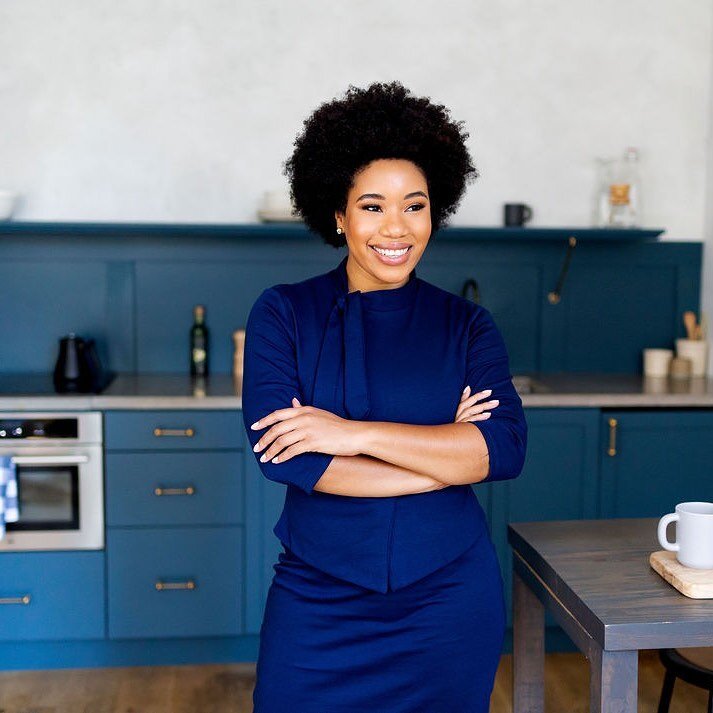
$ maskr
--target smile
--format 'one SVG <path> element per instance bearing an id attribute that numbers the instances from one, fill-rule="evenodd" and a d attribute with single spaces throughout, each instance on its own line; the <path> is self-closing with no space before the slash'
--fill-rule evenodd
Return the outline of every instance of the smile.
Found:
<path id="1" fill-rule="evenodd" d="M 379 254 L 384 256 L 393 258 L 402 256 L 406 254 L 410 250 L 412 246 L 400 249 L 387 249 L 381 248 L 374 246 L 369 246 Z"/>

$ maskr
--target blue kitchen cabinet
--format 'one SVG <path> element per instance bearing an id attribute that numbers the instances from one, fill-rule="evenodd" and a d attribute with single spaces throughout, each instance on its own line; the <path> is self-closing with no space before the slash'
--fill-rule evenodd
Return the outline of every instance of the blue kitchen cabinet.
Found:
<path id="1" fill-rule="evenodd" d="M 241 434 L 243 428 L 239 410 L 169 410 L 131 411 L 110 411 L 105 414 L 105 432 L 104 441 L 106 450 L 162 450 L 241 449 L 243 441 Z"/>
<path id="2" fill-rule="evenodd" d="M 244 505 L 243 458 L 241 450 L 231 451 L 121 452 L 108 452 L 105 457 L 106 479 L 106 520 L 108 526 L 120 526 L 165 525 L 170 526 L 244 524 Z"/>
<path id="3" fill-rule="evenodd" d="M 237 637 L 243 633 L 245 590 L 245 488 L 243 466 L 244 434 L 239 410 L 158 410 L 154 411 L 115 411 L 105 414 L 108 629 L 110 639 L 162 639 L 196 637 Z"/>
<path id="4" fill-rule="evenodd" d="M 507 540 L 507 523 L 515 521 L 572 520 L 594 518 L 598 516 L 599 479 L 598 470 L 599 410 L 594 408 L 526 408 L 525 412 L 528 426 L 527 456 L 522 473 L 515 479 L 491 483 L 491 532 L 502 570 L 509 627 L 512 621 L 512 556 Z M 548 617 L 548 625 L 555 623 Z"/>
<path id="5" fill-rule="evenodd" d="M 0 553 L 0 642 L 102 639 L 105 635 L 104 612 L 105 593 L 104 572 L 104 551 L 45 551 L 37 552 Z"/>
<path id="6" fill-rule="evenodd" d="M 241 527 L 187 527 L 183 528 L 111 528 L 107 534 L 108 607 L 109 635 L 112 639 L 235 636 L 242 634 L 242 560 L 243 532 Z"/>
<path id="7" fill-rule="evenodd" d="M 658 409 L 601 410 L 601 441 L 600 445 L 602 482 L 601 499 L 601 512 L 604 517 L 659 517 L 674 510 L 676 503 L 687 501 L 713 501 L 713 480 L 711 473 L 713 458 L 713 409 Z"/>

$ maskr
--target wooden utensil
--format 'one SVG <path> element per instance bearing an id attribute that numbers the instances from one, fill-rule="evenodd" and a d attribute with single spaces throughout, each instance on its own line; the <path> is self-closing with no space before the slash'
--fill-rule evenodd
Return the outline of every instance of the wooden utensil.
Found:
<path id="1" fill-rule="evenodd" d="M 233 377 L 242 385 L 244 358 L 245 332 L 245 328 L 242 329 L 238 329 L 233 332 L 234 353 L 233 366 Z"/>
<path id="2" fill-rule="evenodd" d="M 695 339 L 696 319 L 695 313 L 692 311 L 685 311 L 683 314 L 683 321 L 686 331 L 688 339 Z"/>

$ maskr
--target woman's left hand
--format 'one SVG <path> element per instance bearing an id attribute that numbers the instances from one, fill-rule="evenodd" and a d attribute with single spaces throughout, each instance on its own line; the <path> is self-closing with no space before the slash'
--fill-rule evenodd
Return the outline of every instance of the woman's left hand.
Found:
<path id="1" fill-rule="evenodd" d="M 297 399 L 292 398 L 293 407 L 274 411 L 252 425 L 253 430 L 259 430 L 269 426 L 273 426 L 263 434 L 254 448 L 255 453 L 267 448 L 260 459 L 262 463 L 271 460 L 277 463 L 284 462 L 297 455 L 306 452 L 318 452 L 336 455 L 358 455 L 358 430 L 359 422 L 344 419 L 328 411 L 311 406 L 302 406 Z"/>

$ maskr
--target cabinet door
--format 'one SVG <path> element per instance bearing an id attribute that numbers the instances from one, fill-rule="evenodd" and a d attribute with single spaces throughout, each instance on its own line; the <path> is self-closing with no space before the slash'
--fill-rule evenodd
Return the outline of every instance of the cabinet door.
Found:
<path id="1" fill-rule="evenodd" d="M 112 639 L 236 636 L 243 633 L 241 624 L 243 579 L 243 532 L 241 527 L 191 527 L 187 528 L 114 528 L 107 531 L 108 596 L 109 604 L 109 635 Z"/>
<path id="2" fill-rule="evenodd" d="M 104 418 L 105 428 L 104 446 L 108 450 L 162 450 L 239 449 L 243 442 L 241 435 L 243 427 L 238 410 L 159 410 L 123 411 L 107 411 Z"/>
<path id="3" fill-rule="evenodd" d="M 713 479 L 710 474 L 713 461 L 713 409 L 652 409 L 648 410 L 603 410 L 601 416 L 602 420 L 600 452 L 601 456 L 602 488 L 601 510 L 604 517 L 659 517 L 674 510 L 675 504 L 686 501 L 713 501 Z"/>
<path id="4" fill-rule="evenodd" d="M 512 564 L 511 551 L 507 541 L 507 523 L 512 522 L 595 518 L 598 514 L 598 481 L 597 454 L 599 419 L 599 409 L 529 408 L 525 410 L 528 427 L 528 442 L 526 459 L 523 471 L 516 479 L 491 483 L 491 524 L 493 539 L 500 560 L 504 582 L 509 626 L 512 614 L 511 601 Z"/>
<path id="5" fill-rule="evenodd" d="M 104 582 L 104 551 L 71 552 L 67 551 L 0 553 L 0 641 L 37 640 L 103 639 L 105 635 L 104 616 L 105 587 Z"/>
<path id="6" fill-rule="evenodd" d="M 223 451 L 108 452 L 105 457 L 106 479 L 106 512 L 107 526 L 165 526 L 242 524 L 244 520 L 243 493 L 243 456 L 241 451 Z"/>

